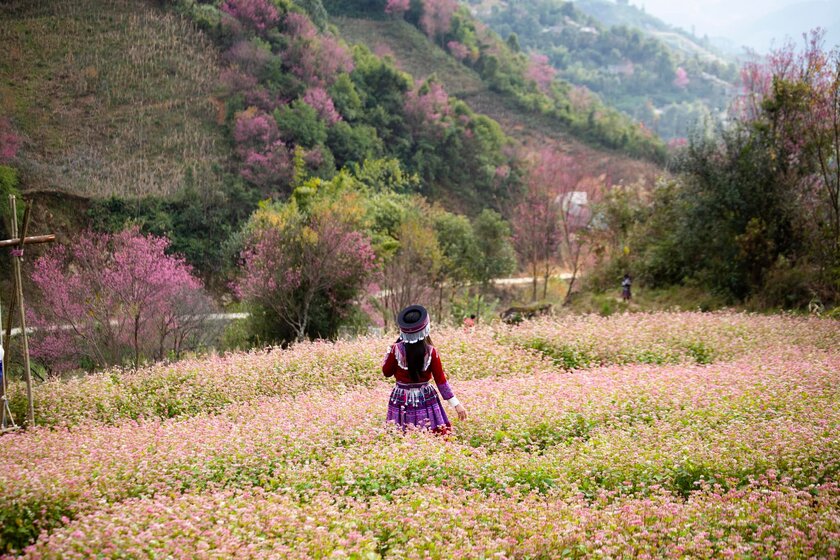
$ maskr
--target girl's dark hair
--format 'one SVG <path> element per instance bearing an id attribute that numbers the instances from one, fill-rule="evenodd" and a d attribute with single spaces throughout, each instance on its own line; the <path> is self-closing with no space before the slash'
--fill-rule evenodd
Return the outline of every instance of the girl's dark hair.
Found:
<path id="1" fill-rule="evenodd" d="M 419 382 L 421 373 L 423 372 L 427 347 L 432 345 L 431 338 L 427 336 L 424 341 L 411 344 L 405 344 L 406 358 L 409 373 L 413 382 Z"/>

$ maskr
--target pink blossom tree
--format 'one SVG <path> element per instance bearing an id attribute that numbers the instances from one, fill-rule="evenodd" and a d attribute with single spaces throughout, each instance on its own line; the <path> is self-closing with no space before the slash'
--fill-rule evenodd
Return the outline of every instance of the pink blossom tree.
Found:
<path id="1" fill-rule="evenodd" d="M 264 34 L 266 30 L 277 25 L 280 19 L 280 15 L 277 9 L 270 0 L 225 0 L 221 7 L 221 11 L 231 16 L 244 26 L 254 31 L 259 34 Z"/>
<path id="2" fill-rule="evenodd" d="M 318 87 L 308 89 L 303 97 L 303 101 L 315 109 L 320 117 L 325 120 L 328 124 L 334 124 L 342 120 L 341 116 L 336 109 L 333 101 L 328 92 L 324 88 Z"/>
<path id="3" fill-rule="evenodd" d="M 255 228 L 242 253 L 243 273 L 235 287 L 239 297 L 270 311 L 293 330 L 296 340 L 304 340 L 307 335 L 314 303 L 317 297 L 326 297 L 337 310 L 347 304 L 364 288 L 375 265 L 375 256 L 369 240 L 364 234 L 355 230 L 347 215 L 336 205 L 318 205 L 308 214 L 303 213 L 291 202 L 280 215 Z"/>
<path id="4" fill-rule="evenodd" d="M 435 81 L 431 80 L 406 93 L 405 110 L 407 116 L 421 126 L 428 124 L 441 124 L 444 118 L 452 113 L 448 95 L 442 85 Z"/>
<path id="5" fill-rule="evenodd" d="M 221 85 L 224 89 L 226 94 L 230 96 L 240 94 L 244 99 L 246 106 L 259 108 L 264 111 L 272 111 L 278 104 L 278 99 L 273 99 L 264 86 L 259 85 L 258 80 L 254 77 L 240 70 L 236 67 L 225 68 L 221 73 L 220 78 Z"/>
<path id="6" fill-rule="evenodd" d="M 199 281 L 182 258 L 165 254 L 170 242 L 164 238 L 144 235 L 136 227 L 114 234 L 84 232 L 73 246 L 55 246 L 34 263 L 32 279 L 39 292 L 41 306 L 32 317 L 34 326 L 40 328 L 32 343 L 32 353 L 57 371 L 78 366 L 84 359 L 100 367 L 121 363 L 128 355 L 136 368 L 144 357 L 161 357 L 168 338 L 181 336 L 179 328 L 190 321 L 189 316 L 202 307 L 206 309 L 212 306 Z M 179 305 L 186 301 L 193 302 L 189 309 Z"/>
<path id="7" fill-rule="evenodd" d="M 255 108 L 251 108 L 236 115 L 233 134 L 237 153 L 242 161 L 240 173 L 245 179 L 264 189 L 276 188 L 290 180 L 293 172 L 292 157 L 288 148 L 280 138 L 280 133 L 275 120 L 272 116 Z"/>
<path id="8" fill-rule="evenodd" d="M 469 58 L 471 54 L 469 48 L 457 41 L 452 40 L 452 41 L 447 42 L 447 48 L 451 55 L 460 61 L 465 60 Z"/>
<path id="9" fill-rule="evenodd" d="M 387 0 L 384 12 L 387 14 L 393 14 L 402 17 L 404 13 L 410 9 L 410 0 Z"/>
<path id="10" fill-rule="evenodd" d="M 260 74 L 271 60 L 273 56 L 270 50 L 262 47 L 253 41 L 245 40 L 240 40 L 233 44 L 223 55 L 223 59 L 229 64 L 238 68 L 247 74 L 252 76 L 256 76 Z"/>
<path id="11" fill-rule="evenodd" d="M 544 283 L 543 298 L 546 293 L 546 287 L 554 267 L 561 265 L 572 274 L 567 290 L 566 301 L 570 297 L 588 247 L 586 232 L 590 225 L 592 217 L 591 205 L 600 196 L 605 176 L 594 179 L 588 176 L 580 162 L 570 156 L 549 149 L 530 155 L 530 165 L 526 181 L 527 191 L 513 217 L 515 245 L 522 261 L 528 264 L 534 275 L 533 294 L 536 300 L 537 274 L 541 270 Z"/>
<path id="12" fill-rule="evenodd" d="M 532 300 L 537 301 L 538 276 L 543 276 L 544 280 L 543 298 L 546 296 L 548 280 L 554 267 L 558 263 L 561 238 L 561 211 L 560 202 L 557 196 L 555 179 L 568 173 L 567 167 L 572 163 L 556 152 L 546 150 L 535 155 L 535 160 L 531 162 L 526 182 L 526 190 L 522 199 L 513 211 L 511 221 L 514 247 L 522 263 L 529 269 L 532 279 Z"/>
<path id="13" fill-rule="evenodd" d="M 676 70 L 676 76 L 672 83 L 676 86 L 681 89 L 685 89 L 689 84 L 689 80 L 687 71 L 682 67 L 678 67 Z"/>
<path id="14" fill-rule="evenodd" d="M 315 27 L 305 15 L 291 12 L 285 18 L 285 26 L 289 39 L 288 44 L 283 54 L 284 59 L 289 66 L 292 73 L 308 85 L 314 87 L 326 87 L 333 84 L 339 73 L 352 71 L 354 66 L 352 57 L 336 38 L 330 35 L 319 35 Z"/>
<path id="15" fill-rule="evenodd" d="M 752 60 L 743 66 L 742 80 L 745 91 L 741 99 L 739 117 L 756 131 L 767 131 L 779 172 L 789 180 L 792 199 L 798 202 L 803 226 L 810 231 L 815 248 L 823 254 L 822 258 L 836 267 L 840 266 L 840 143 L 840 47 L 824 50 L 824 30 L 817 29 L 805 36 L 805 48 L 799 49 L 792 43 L 785 44 L 765 58 Z"/>
<path id="16" fill-rule="evenodd" d="M 422 7 L 422 14 L 420 20 L 420 27 L 430 39 L 434 41 L 443 36 L 450 31 L 452 18 L 458 7 L 456 0 L 423 0 Z"/>
<path id="17" fill-rule="evenodd" d="M 539 89 L 544 92 L 548 91 L 556 75 L 556 70 L 550 64 L 546 55 L 536 53 L 532 53 L 525 73 L 526 78 L 536 83 Z"/>

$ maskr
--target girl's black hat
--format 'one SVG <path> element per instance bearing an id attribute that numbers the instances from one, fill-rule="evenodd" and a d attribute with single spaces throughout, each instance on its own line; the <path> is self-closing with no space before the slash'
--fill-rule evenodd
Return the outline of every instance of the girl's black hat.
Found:
<path id="1" fill-rule="evenodd" d="M 401 339 L 406 343 L 412 344 L 425 339 L 430 334 L 430 322 L 427 310 L 422 305 L 411 305 L 402 310 L 398 316 L 397 321 L 401 334 Z"/>

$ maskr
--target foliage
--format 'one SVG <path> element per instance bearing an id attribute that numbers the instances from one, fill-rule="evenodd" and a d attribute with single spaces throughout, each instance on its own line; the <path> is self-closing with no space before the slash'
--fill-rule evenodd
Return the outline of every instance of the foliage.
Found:
<path id="1" fill-rule="evenodd" d="M 7 165 L 0 165 L 0 215 L 3 221 L 7 226 L 5 231 L 11 231 L 8 222 L 10 211 L 9 195 L 13 195 L 18 199 L 22 196 L 19 187 L 18 174 L 15 168 Z M 18 213 L 18 223 L 22 223 L 24 209 L 24 205 L 17 205 Z"/>
<path id="2" fill-rule="evenodd" d="M 240 23 L 258 33 L 263 34 L 278 23 L 280 15 L 276 7 L 272 4 L 270 0 L 226 0 L 220 7 L 221 11 L 233 17 Z"/>
<path id="3" fill-rule="evenodd" d="M 39 292 L 40 304 L 32 319 L 32 325 L 43 328 L 32 341 L 32 354 L 54 372 L 77 368 L 84 364 L 102 367 L 119 364 L 129 359 L 136 369 L 144 358 L 162 359 L 171 348 L 178 354 L 188 336 L 202 336 L 203 317 L 197 317 L 212 310 L 212 303 L 182 258 L 167 255 L 168 241 L 163 238 L 142 235 L 136 227 L 114 234 L 85 232 L 73 246 L 55 246 L 35 262 L 32 279 Z"/>
<path id="4" fill-rule="evenodd" d="M 228 241 L 257 204 L 257 194 L 243 185 L 240 179 L 225 175 L 219 181 L 223 187 L 213 192 L 205 192 L 190 183 L 181 191 L 167 197 L 147 197 L 141 200 L 128 200 L 117 197 L 91 201 L 87 216 L 94 231 L 116 233 L 133 224 L 139 226 L 144 233 L 160 237 L 166 236 L 170 239 L 172 252 L 182 255 L 191 263 L 207 285 L 219 290 L 225 277 L 220 273 L 230 266 L 230 256 L 225 248 Z"/>
<path id="5" fill-rule="evenodd" d="M 473 231 L 478 249 L 478 258 L 472 273 L 472 279 L 482 284 L 486 284 L 492 279 L 506 276 L 515 270 L 516 262 L 515 252 L 510 240 L 510 227 L 497 212 L 486 208 L 473 220 Z"/>
<path id="6" fill-rule="evenodd" d="M 711 137 L 697 135 L 683 151 L 680 160 L 681 180 L 660 185 L 654 192 L 650 210 L 636 210 L 629 238 L 629 256 L 619 257 L 653 287 L 688 281 L 696 282 L 729 299 L 773 306 L 805 308 L 811 301 L 837 302 L 840 255 L 840 217 L 836 167 L 828 153 L 836 153 L 838 143 L 837 126 L 840 59 L 836 52 L 823 52 L 819 34 L 814 34 L 800 53 L 792 44 L 775 51 L 766 62 L 755 61 L 745 67 L 746 94 L 738 105 L 735 124 Z"/>
<path id="7" fill-rule="evenodd" d="M 264 205 L 256 212 L 247 226 L 247 236 L 242 254 L 243 272 L 236 285 L 237 294 L 250 304 L 274 315 L 275 321 L 287 326 L 295 340 L 302 340 L 309 336 L 326 337 L 333 336 L 342 316 L 363 287 L 374 266 L 374 255 L 368 238 L 355 229 L 352 219 L 347 214 L 346 200 L 333 200 L 317 197 L 301 209 L 295 198 L 284 204 Z M 326 315 L 324 324 L 312 319 L 320 314 Z M 326 331 L 315 330 L 326 326 Z"/>

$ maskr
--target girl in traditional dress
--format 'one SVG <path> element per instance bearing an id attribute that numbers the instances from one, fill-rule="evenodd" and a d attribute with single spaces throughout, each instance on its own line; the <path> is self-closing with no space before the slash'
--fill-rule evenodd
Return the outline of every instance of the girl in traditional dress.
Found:
<path id="1" fill-rule="evenodd" d="M 387 421 L 395 423 L 404 428 L 410 425 L 427 428 L 440 433 L 448 433 L 451 429 L 451 424 L 442 406 L 438 393 L 430 384 L 433 377 L 440 395 L 457 411 L 459 419 L 463 420 L 467 418 L 467 411 L 455 396 L 447 381 L 438 352 L 432 344 L 429 336 L 430 324 L 427 310 L 419 305 L 413 305 L 401 310 L 397 320 L 400 331 L 400 338 L 389 348 L 382 366 L 383 373 L 387 377 L 395 376 L 397 383 L 391 394 L 388 406 Z"/>

